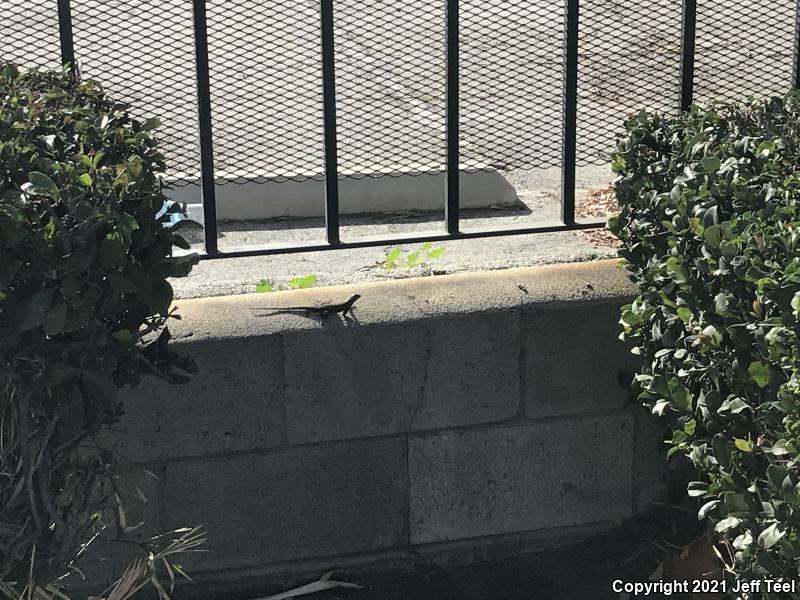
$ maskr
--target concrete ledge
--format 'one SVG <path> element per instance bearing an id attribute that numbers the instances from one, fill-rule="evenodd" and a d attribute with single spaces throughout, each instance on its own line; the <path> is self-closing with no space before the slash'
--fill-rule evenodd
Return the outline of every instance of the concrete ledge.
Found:
<path id="1" fill-rule="evenodd" d="M 153 381 L 127 395 L 128 416 L 113 438 L 131 467 L 163 474 L 153 502 L 162 528 L 206 523 L 211 537 L 210 552 L 183 561 L 204 582 L 225 581 L 247 572 L 299 572 L 312 561 L 333 566 L 358 559 L 375 561 L 427 552 L 434 557 L 440 544 L 467 544 L 490 554 L 497 540 L 546 530 L 552 543 L 574 531 L 619 521 L 645 508 L 664 489 L 660 430 L 625 404 L 626 394 L 617 384 L 617 371 L 636 366 L 617 334 L 618 309 L 635 291 L 613 260 L 266 294 L 179 301 L 181 321 L 174 323 L 175 349 L 196 356 L 201 370 L 189 385 L 174 387 Z M 276 308 L 343 300 L 353 293 L 361 293 L 352 322 L 332 317 L 321 322 L 300 315 L 271 312 Z"/>
<path id="2" fill-rule="evenodd" d="M 460 316 L 478 313 L 551 309 L 579 305 L 615 304 L 634 295 L 636 290 L 614 259 L 590 262 L 563 264 L 395 280 L 262 294 L 250 294 L 179 300 L 176 304 L 183 319 L 169 325 L 176 337 L 191 335 L 187 342 L 196 343 L 203 339 L 248 338 L 300 330 L 318 331 L 342 328 L 349 325 L 333 320 L 321 327 L 318 323 L 301 315 L 273 314 L 273 309 L 296 305 L 313 305 L 347 298 L 354 293 L 362 294 L 356 308 L 356 317 L 361 325 L 378 325 L 386 323 L 402 323 L 435 317 Z"/>

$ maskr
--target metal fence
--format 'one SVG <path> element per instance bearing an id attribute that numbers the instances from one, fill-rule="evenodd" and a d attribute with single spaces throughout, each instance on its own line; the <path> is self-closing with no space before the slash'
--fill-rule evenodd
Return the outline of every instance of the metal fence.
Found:
<path id="1" fill-rule="evenodd" d="M 797 58 L 800 0 L 483 0 L 95 0 L 0 0 L 0 57 L 26 66 L 51 67 L 78 61 L 83 76 L 97 79 L 143 114 L 162 114 L 164 142 L 173 186 L 201 186 L 205 228 L 205 254 L 210 258 L 598 227 L 575 219 L 575 168 L 606 163 L 626 113 L 643 108 L 675 113 L 697 100 L 776 94 L 798 86 Z M 282 182 L 323 180 L 326 242 L 229 250 L 217 247 L 217 186 L 257 181 Z M 441 175 L 447 174 L 443 197 L 445 231 L 342 242 L 340 238 L 339 182 L 346 178 Z M 561 224 L 508 229 L 461 229 L 458 184 L 465 172 L 561 168 Z"/>

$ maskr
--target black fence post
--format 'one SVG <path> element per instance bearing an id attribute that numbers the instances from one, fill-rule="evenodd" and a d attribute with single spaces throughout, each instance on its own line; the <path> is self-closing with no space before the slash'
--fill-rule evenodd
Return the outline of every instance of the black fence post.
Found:
<path id="1" fill-rule="evenodd" d="M 563 132 L 561 192 L 561 220 L 565 225 L 570 226 L 575 224 L 575 196 L 577 137 L 577 106 L 578 60 L 579 8 L 579 0 L 566 0 L 565 31 L 565 55 L 563 111 Z"/>
<path id="2" fill-rule="evenodd" d="M 683 0 L 682 11 L 681 67 L 680 76 L 680 111 L 684 112 L 690 109 L 693 102 L 694 72 L 695 58 L 696 19 L 697 11 L 697 0 Z"/>
<path id="3" fill-rule="evenodd" d="M 459 183 L 460 179 L 459 110 L 459 5 L 458 0 L 446 0 L 446 88 L 445 117 L 446 124 L 445 137 L 446 150 L 445 221 L 446 231 L 450 234 L 458 234 L 460 227 L 460 200 Z"/>
<path id="4" fill-rule="evenodd" d="M 74 77 L 77 73 L 77 66 L 75 62 L 71 5 L 70 0 L 57 0 L 61 62 L 62 66 L 69 65 L 70 72 Z"/>
<path id="5" fill-rule="evenodd" d="M 193 13 L 198 103 L 198 116 L 201 170 L 201 192 L 204 220 L 204 241 L 205 251 L 210 257 L 218 254 L 214 163 L 213 158 L 213 142 L 210 85 L 206 9 L 205 0 L 193 0 Z"/>
<path id="6" fill-rule="evenodd" d="M 324 186 L 326 239 L 329 244 L 340 244 L 339 219 L 338 156 L 336 103 L 335 66 L 334 11 L 333 0 L 320 0 L 322 69 L 324 141 L 325 182 Z"/>
<path id="7" fill-rule="evenodd" d="M 796 0 L 795 19 L 795 34 L 793 58 L 793 74 L 792 85 L 794 89 L 800 89 L 800 0 Z"/>

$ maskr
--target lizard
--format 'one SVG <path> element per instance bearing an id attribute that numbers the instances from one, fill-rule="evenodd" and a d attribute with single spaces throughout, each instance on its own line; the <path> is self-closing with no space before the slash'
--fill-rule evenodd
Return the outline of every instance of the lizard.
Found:
<path id="1" fill-rule="evenodd" d="M 278 314 L 286 312 L 303 311 L 316 314 L 323 319 L 332 314 L 342 313 L 342 317 L 347 318 L 348 313 L 352 313 L 353 306 L 357 300 L 361 297 L 359 294 L 353 294 L 347 301 L 336 304 L 324 304 L 316 306 L 294 306 L 278 308 L 274 309 L 271 314 Z"/>

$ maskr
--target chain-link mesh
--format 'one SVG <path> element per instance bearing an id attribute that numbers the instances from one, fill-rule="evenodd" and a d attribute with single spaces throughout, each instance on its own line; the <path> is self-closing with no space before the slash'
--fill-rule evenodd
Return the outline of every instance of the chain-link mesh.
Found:
<path id="1" fill-rule="evenodd" d="M 699 100 L 717 99 L 730 100 L 752 95 L 758 97 L 784 94 L 792 84 L 793 58 L 796 21 L 796 0 L 698 0 L 694 97 Z"/>
<path id="2" fill-rule="evenodd" d="M 336 93 L 340 174 L 352 177 L 440 172 L 444 167 L 444 96 L 445 92 L 444 49 L 444 5 L 426 0 L 408 0 L 402 3 L 391 0 L 340 0 L 335 3 Z"/>
<path id="3" fill-rule="evenodd" d="M 563 82 L 564 4 L 561 0 L 534 1 L 514 0 L 488 2 L 484 0 L 463 0 L 460 4 L 460 28 L 461 160 L 469 170 L 493 168 L 500 170 L 554 166 L 561 160 L 561 103 Z"/>
<path id="4" fill-rule="evenodd" d="M 217 182 L 278 181 L 324 177 L 319 0 L 207 0 L 208 39 Z M 334 0 L 340 176 L 352 177 L 440 172 L 444 169 L 445 1 Z M 460 0 L 460 138 L 462 167 L 469 169 L 532 169 L 558 165 L 561 159 L 565 11 L 563 0 Z M 85 76 L 99 79 L 113 95 L 133 103 L 136 114 L 163 118 L 162 136 L 172 173 L 180 182 L 197 182 L 199 168 L 192 12 L 191 0 L 72 0 L 75 52 Z M 678 105 L 681 37 L 681 0 L 581 0 L 580 7 L 578 97 L 578 165 L 606 163 L 626 113 L 644 108 L 674 113 Z M 695 97 L 699 100 L 783 93 L 791 85 L 797 16 L 796 0 L 698 0 Z M 57 67 L 60 61 L 57 0 L 0 0 L 0 57 L 26 66 Z"/>
<path id="5" fill-rule="evenodd" d="M 45 2 L 38 0 L 0 0 L 0 59 L 26 66 L 55 69 L 60 67 L 60 47 L 57 5 L 55 1 Z"/>
<path id="6" fill-rule="evenodd" d="M 323 177 L 321 66 L 318 2 L 306 0 L 208 0 L 207 5 L 208 36 L 215 165 L 218 183 L 230 181 L 238 183 L 261 179 L 281 181 Z"/>
<path id="7" fill-rule="evenodd" d="M 641 0 L 634 3 L 627 0 L 582 0 L 580 8 L 579 47 L 577 160 L 579 165 L 607 163 L 614 148 L 616 135 L 622 128 L 627 113 L 644 109 L 673 113 L 678 111 L 681 35 L 681 0 Z"/>
<path id="8" fill-rule="evenodd" d="M 131 103 L 133 115 L 145 118 L 156 116 L 162 120 L 159 138 L 167 157 L 172 181 L 178 185 L 196 181 L 199 176 L 198 144 L 192 18 L 192 4 L 184 0 L 141 0 L 135 3 L 97 0 L 72 0 L 71 7 L 75 56 L 84 78 L 97 79 L 113 97 Z M 53 0 L 13 0 L 0 2 L 0 58 L 28 67 L 58 68 L 61 62 L 57 2 Z"/>
<path id="9" fill-rule="evenodd" d="M 144 118 L 159 117 L 163 123 L 158 134 L 170 168 L 169 174 L 176 185 L 198 182 L 199 168 L 192 4 L 184 0 L 140 0 L 136 2 L 97 0 L 71 0 L 75 54 L 81 66 L 82 77 L 98 80 L 110 94 L 131 104 L 133 115 Z"/>

